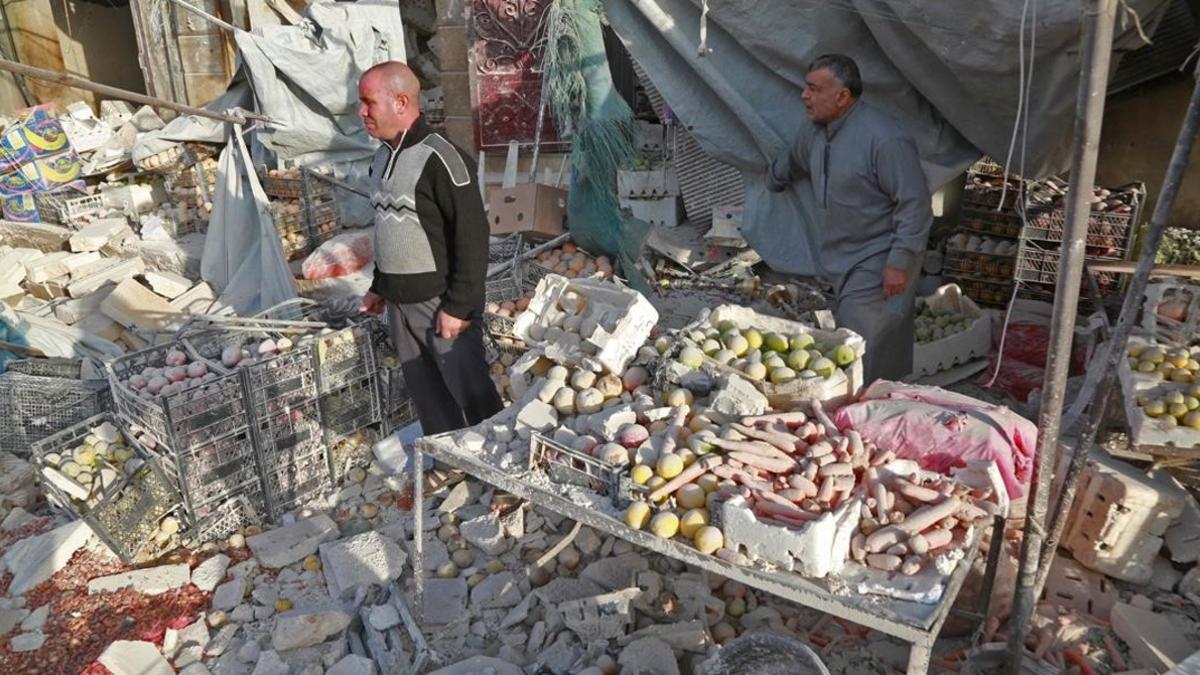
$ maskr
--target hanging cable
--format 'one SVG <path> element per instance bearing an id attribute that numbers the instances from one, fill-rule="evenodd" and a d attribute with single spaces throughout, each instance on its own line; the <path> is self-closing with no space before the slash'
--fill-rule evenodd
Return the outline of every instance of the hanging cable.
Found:
<path id="1" fill-rule="evenodd" d="M 702 0 L 702 4 L 699 28 L 698 58 L 704 58 L 713 51 L 707 46 L 707 28 L 709 7 L 708 0 Z"/>

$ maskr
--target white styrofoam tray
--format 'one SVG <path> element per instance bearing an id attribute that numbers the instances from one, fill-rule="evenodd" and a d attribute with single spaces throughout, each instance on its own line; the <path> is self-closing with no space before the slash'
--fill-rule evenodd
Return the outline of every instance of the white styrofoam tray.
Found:
<path id="1" fill-rule="evenodd" d="M 1186 391 L 1191 385 L 1166 382 L 1157 382 L 1152 386 L 1132 389 L 1122 382 L 1123 403 L 1130 430 L 1130 443 L 1135 446 L 1157 446 L 1183 448 L 1189 448 L 1200 446 L 1200 430 L 1182 426 L 1169 427 L 1158 419 L 1150 417 L 1143 412 L 1137 404 L 1137 396 L 1158 397 L 1170 391 Z"/>
<path id="2" fill-rule="evenodd" d="M 992 343 L 991 315 L 981 310 L 972 299 L 964 295 L 957 284 L 946 284 L 923 300 L 931 306 L 958 312 L 974 320 L 969 329 L 931 342 L 914 344 L 913 373 L 917 376 L 927 376 L 984 357 L 991 351 Z"/>

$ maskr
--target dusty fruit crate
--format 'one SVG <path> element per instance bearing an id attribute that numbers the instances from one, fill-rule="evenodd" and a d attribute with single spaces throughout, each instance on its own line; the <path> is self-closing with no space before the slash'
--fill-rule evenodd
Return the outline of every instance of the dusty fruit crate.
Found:
<path id="1" fill-rule="evenodd" d="M 963 205 L 959 229 L 967 232 L 1012 239 L 1019 238 L 1022 228 L 1022 221 L 1020 215 L 1014 212 L 999 212 L 982 208 L 974 208 Z"/>
<path id="2" fill-rule="evenodd" d="M 1088 248 L 1102 250 L 1106 256 L 1124 258 L 1129 253 L 1133 234 L 1140 211 L 1144 190 L 1140 193 L 1136 193 L 1134 211 L 1126 213 L 1093 212 L 1089 214 L 1085 243 Z M 1023 231 L 1023 237 L 1030 240 L 1058 243 L 1062 242 L 1066 226 L 1065 209 L 1053 209 L 1039 214 L 1028 221 Z"/>
<path id="3" fill-rule="evenodd" d="M 1015 276 L 1019 281 L 1047 284 L 1055 284 L 1058 278 L 1061 255 L 1060 250 L 1031 241 L 1023 241 L 1017 257 Z M 1117 274 L 1104 272 L 1093 275 L 1101 291 L 1105 294 L 1118 288 L 1120 280 Z M 1089 248 L 1087 260 L 1110 260 L 1115 258 L 1093 254 Z"/>
<path id="4" fill-rule="evenodd" d="M 943 261 L 943 270 L 945 274 L 963 276 L 978 276 L 1004 280 L 1012 278 L 1017 256 L 947 248 Z"/>
<path id="5" fill-rule="evenodd" d="M 318 382 L 320 394 L 329 393 L 359 380 L 372 377 L 376 369 L 373 329 L 365 323 L 347 327 L 343 329 L 320 335 L 315 338 L 315 351 L 318 370 Z"/>
<path id="6" fill-rule="evenodd" d="M 265 193 L 271 197 L 297 199 L 312 199 L 332 193 L 333 189 L 328 183 L 310 178 L 304 171 L 294 170 L 267 170 L 260 173 L 260 180 Z"/>
<path id="7" fill-rule="evenodd" d="M 208 442 L 197 448 L 180 452 L 173 452 L 167 449 L 155 452 L 155 448 L 147 448 L 162 459 L 163 469 L 182 494 L 191 522 L 199 523 L 212 515 L 224 501 L 237 496 L 243 496 L 266 511 L 260 476 L 260 469 L 253 436 L 249 429 L 244 429 Z"/>
<path id="8" fill-rule="evenodd" d="M 381 395 L 382 420 L 383 426 L 382 430 L 384 434 L 403 428 L 419 420 L 414 402 L 405 382 L 401 368 L 397 366 L 380 370 L 378 379 Z"/>
<path id="9" fill-rule="evenodd" d="M 158 463 L 120 424 L 114 414 L 106 413 L 92 417 L 34 444 L 33 459 L 40 471 L 42 487 L 51 503 L 87 523 L 94 533 L 127 565 L 155 559 L 178 544 L 175 535 L 180 532 L 185 521 L 181 496 Z M 67 464 L 97 469 L 96 477 L 101 483 L 98 489 L 94 483 L 85 486 L 68 474 Z M 105 425 L 116 433 L 116 439 L 101 446 L 93 431 Z M 81 464 L 76 460 L 91 458 L 91 464 Z"/>
<path id="10" fill-rule="evenodd" d="M 381 429 L 376 425 L 361 428 L 331 443 L 328 448 L 329 468 L 330 476 L 334 485 L 342 485 L 349 471 L 356 467 L 367 469 L 373 458 L 373 446 L 381 437 Z"/>
<path id="11" fill-rule="evenodd" d="M 231 535 L 243 531 L 246 527 L 263 525 L 266 521 L 265 504 L 260 491 L 256 497 L 248 497 L 244 495 L 236 495 L 222 501 L 194 526 L 194 537 L 199 543 L 227 540 Z"/>
<path id="12" fill-rule="evenodd" d="M 248 427 L 250 422 L 244 388 L 238 374 L 229 372 L 212 359 L 210 350 L 201 355 L 184 340 L 152 347 L 117 358 L 106 365 L 111 390 L 117 412 L 122 420 L 137 431 L 147 433 L 157 444 L 179 452 L 199 447 L 213 439 Z M 131 377 L 142 373 L 145 369 L 167 367 L 167 353 L 174 350 L 185 351 L 193 362 L 202 362 L 214 376 L 212 380 L 196 387 L 166 395 L 150 395 L 145 388 L 140 392 L 129 385 Z"/>
<path id="13" fill-rule="evenodd" d="M 589 454 L 566 447 L 539 433 L 533 433 L 531 439 L 528 468 L 532 471 L 543 471 L 552 481 L 580 486 L 610 498 L 614 506 L 622 508 L 635 500 L 644 500 L 649 491 L 645 487 L 634 482 L 630 476 L 628 466 L 616 467 Z"/>
<path id="14" fill-rule="evenodd" d="M 331 447 L 338 440 L 382 422 L 379 386 L 376 378 L 365 378 L 329 393 L 321 395 L 319 400 L 321 420 L 325 435 L 327 445 Z"/>
<path id="15" fill-rule="evenodd" d="M 527 296 L 527 290 L 531 288 L 523 277 L 514 268 L 487 280 L 485 290 L 485 306 L 483 318 L 487 331 L 494 335 L 512 337 L 516 317 L 519 312 L 517 303 Z"/>
<path id="16" fill-rule="evenodd" d="M 947 278 L 952 279 L 958 284 L 964 294 L 980 305 L 985 305 L 995 307 L 1002 307 L 1007 305 L 1011 299 L 1014 282 L 1010 279 L 1003 281 L 997 281 L 961 276 L 948 273 Z"/>
<path id="17" fill-rule="evenodd" d="M 305 505 L 311 500 L 320 496 L 332 488 L 327 457 L 322 447 L 322 452 L 305 459 L 293 462 L 268 473 L 263 477 L 272 520 L 280 523 L 285 513 Z"/>
<path id="18" fill-rule="evenodd" d="M 14 371 L 0 373 L 0 450 L 27 457 L 34 442 L 65 429 L 85 419 L 113 409 L 113 400 L 107 383 L 103 380 L 82 380 L 66 377 L 30 375 Z"/>
<path id="19" fill-rule="evenodd" d="M 309 345 L 297 345 L 290 351 L 240 368 L 245 376 L 248 395 L 255 415 L 271 415 L 308 401 L 315 400 L 318 394 L 317 374 L 313 346 Z"/>
<path id="20" fill-rule="evenodd" d="M 274 413 L 259 416 L 255 426 L 256 443 L 259 449 L 259 462 L 264 473 L 272 473 L 288 466 L 322 454 L 325 449 L 325 440 L 317 400 L 312 400 Z"/>

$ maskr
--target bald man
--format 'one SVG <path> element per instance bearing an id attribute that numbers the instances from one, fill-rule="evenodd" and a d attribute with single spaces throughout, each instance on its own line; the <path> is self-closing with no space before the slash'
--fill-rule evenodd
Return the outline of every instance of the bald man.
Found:
<path id="1" fill-rule="evenodd" d="M 478 187 L 474 184 L 475 166 L 471 159 L 427 125 L 419 113 L 419 81 L 405 63 L 385 62 L 366 71 L 359 81 L 359 113 L 369 134 L 383 142 L 370 169 L 375 188 L 371 201 L 375 211 L 375 270 L 373 284 L 363 300 L 364 310 L 375 315 L 386 310 L 391 336 L 425 434 L 435 434 L 476 424 L 498 412 L 503 406 L 487 370 L 480 320 L 488 256 L 489 230 Z"/>

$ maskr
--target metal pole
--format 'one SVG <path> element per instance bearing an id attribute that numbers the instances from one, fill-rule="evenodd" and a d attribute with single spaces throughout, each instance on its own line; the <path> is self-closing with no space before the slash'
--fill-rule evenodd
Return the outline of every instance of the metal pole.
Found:
<path id="1" fill-rule="evenodd" d="M 1139 255 L 1138 266 L 1126 291 L 1117 324 L 1108 342 L 1104 358 L 1099 360 L 1101 376 L 1088 410 L 1089 414 L 1054 508 L 1051 512 L 1051 529 L 1042 549 L 1042 557 L 1050 556 L 1056 548 L 1064 527 L 1066 511 L 1072 504 L 1079 474 L 1087 460 L 1096 435 L 1102 423 L 1111 393 L 1115 373 L 1125 353 L 1125 346 L 1141 306 L 1144 293 L 1154 267 L 1155 258 L 1165 233 L 1172 209 L 1180 191 L 1193 147 L 1200 129 L 1200 64 L 1196 72 L 1196 83 L 1168 165 L 1159 197 L 1150 220 L 1150 227 Z M 1042 565 L 1035 590 L 1039 591 L 1044 586 L 1050 565 Z"/>
<path id="2" fill-rule="evenodd" d="M 1082 0 L 1081 11 L 1085 26 L 1066 219 L 1051 326 L 1050 346 L 1043 386 L 1044 397 L 1040 416 L 1037 453 L 1035 459 L 1017 583 L 1009 627 L 1009 672 L 1018 675 L 1022 672 L 1026 629 L 1036 604 L 1035 586 L 1045 534 L 1045 521 L 1052 475 L 1057 460 L 1061 418 L 1085 253 L 1086 233 L 1095 174 L 1112 45 L 1116 0 Z"/>
<path id="3" fill-rule="evenodd" d="M 83 78 L 67 73 L 28 66 L 6 59 L 0 58 L 0 69 L 27 77 L 83 89 L 114 98 L 217 120 L 237 124 L 246 124 L 248 119 L 268 120 L 268 118 L 250 113 L 239 115 L 232 115 L 215 112 L 92 82 Z"/>

